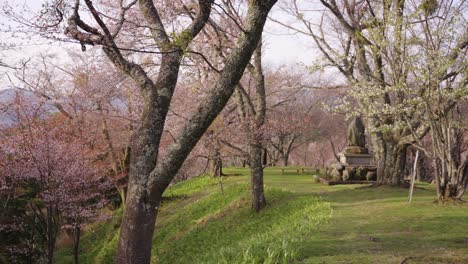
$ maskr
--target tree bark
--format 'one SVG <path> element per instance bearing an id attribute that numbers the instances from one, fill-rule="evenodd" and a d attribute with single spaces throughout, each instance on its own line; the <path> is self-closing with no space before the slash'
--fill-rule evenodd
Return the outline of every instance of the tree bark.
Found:
<path id="1" fill-rule="evenodd" d="M 261 145 L 257 144 L 250 144 L 250 166 L 251 176 L 252 208 L 257 212 L 263 209 L 266 205 L 266 200 L 264 194 L 263 174 L 262 157 L 262 149 Z"/>
<path id="2" fill-rule="evenodd" d="M 377 183 L 394 186 L 400 186 L 403 182 L 404 175 L 405 171 L 407 150 L 408 146 L 404 144 L 400 144 L 397 142 L 390 141 L 386 141 L 384 144 L 380 144 L 378 148 L 373 150 L 378 152 L 377 159 Z"/>
<path id="3" fill-rule="evenodd" d="M 117 254 L 116 259 L 116 263 L 150 263 L 152 242 L 156 217 L 158 212 L 162 194 L 149 200 L 148 197 L 140 195 L 143 191 L 136 186 L 133 186 L 129 189 L 127 194 L 129 198 L 127 201 L 124 217 L 121 224 L 121 230 Z"/>

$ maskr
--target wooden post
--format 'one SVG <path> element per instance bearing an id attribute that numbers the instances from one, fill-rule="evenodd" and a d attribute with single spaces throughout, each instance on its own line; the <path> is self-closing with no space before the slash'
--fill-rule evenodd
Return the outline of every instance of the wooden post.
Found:
<path id="1" fill-rule="evenodd" d="M 412 198 L 414 189 L 416 175 L 417 163 L 419 154 L 419 150 L 417 150 L 414 163 L 413 172 L 411 183 L 410 191 L 409 196 L 409 201 L 407 202 L 411 203 L 412 202 Z"/>

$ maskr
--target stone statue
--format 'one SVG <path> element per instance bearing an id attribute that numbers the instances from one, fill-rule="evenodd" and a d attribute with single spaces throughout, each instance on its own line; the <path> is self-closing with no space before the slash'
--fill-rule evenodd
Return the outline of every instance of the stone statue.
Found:
<path id="1" fill-rule="evenodd" d="M 348 136 L 348 147 L 346 148 L 346 152 L 350 153 L 361 154 L 368 153 L 367 148 L 366 150 L 365 133 L 365 128 L 361 117 L 355 117 L 350 124 L 348 128 L 347 134 Z"/>
<path id="2" fill-rule="evenodd" d="M 355 117 L 350 124 L 347 131 L 348 135 L 349 146 L 356 146 L 360 147 L 365 148 L 365 128 L 361 117 Z"/>

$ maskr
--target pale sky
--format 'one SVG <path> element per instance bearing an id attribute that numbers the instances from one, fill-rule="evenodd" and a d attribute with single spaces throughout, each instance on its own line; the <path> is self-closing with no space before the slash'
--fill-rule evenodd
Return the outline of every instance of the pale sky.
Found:
<path id="1" fill-rule="evenodd" d="M 304 36 L 298 35 L 288 34 L 287 30 L 271 21 L 268 21 L 264 32 L 264 40 L 266 47 L 264 54 L 264 61 L 268 64 L 275 66 L 287 65 L 289 67 L 301 67 L 310 63 L 317 57 L 318 52 L 313 49 L 311 39 Z M 7 62 L 16 62 L 36 56 L 40 53 L 55 53 L 64 54 L 64 47 L 80 50 L 79 45 L 75 44 L 57 43 L 49 44 L 50 41 L 40 40 L 36 42 L 43 43 L 38 45 L 25 44 L 20 47 L 13 50 L 2 51 L 0 46 L 0 60 Z M 23 4 L 34 10 L 39 10 L 44 0 L 0 0 L 0 9 L 7 2 L 12 3 L 16 8 L 22 9 Z M 0 42 L 15 43 L 20 41 L 15 35 L 7 34 L 0 32 Z M 9 83 L 7 78 L 5 77 L 4 70 L 0 68 L 0 90 L 8 87 Z M 0 28 L 6 29 L 11 24 L 9 20 L 0 14 Z M 281 16 L 278 11 L 278 5 L 276 9 L 272 10 L 270 14 L 276 17 Z"/>

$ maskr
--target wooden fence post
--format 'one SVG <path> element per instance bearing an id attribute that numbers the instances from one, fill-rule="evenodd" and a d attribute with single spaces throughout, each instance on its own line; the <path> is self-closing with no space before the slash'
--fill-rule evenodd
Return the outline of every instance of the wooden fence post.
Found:
<path id="1" fill-rule="evenodd" d="M 409 196 L 409 201 L 407 202 L 411 203 L 414 189 L 416 175 L 417 165 L 418 158 L 419 154 L 419 150 L 417 150 L 414 163 L 413 172 L 411 183 L 410 191 Z"/>

